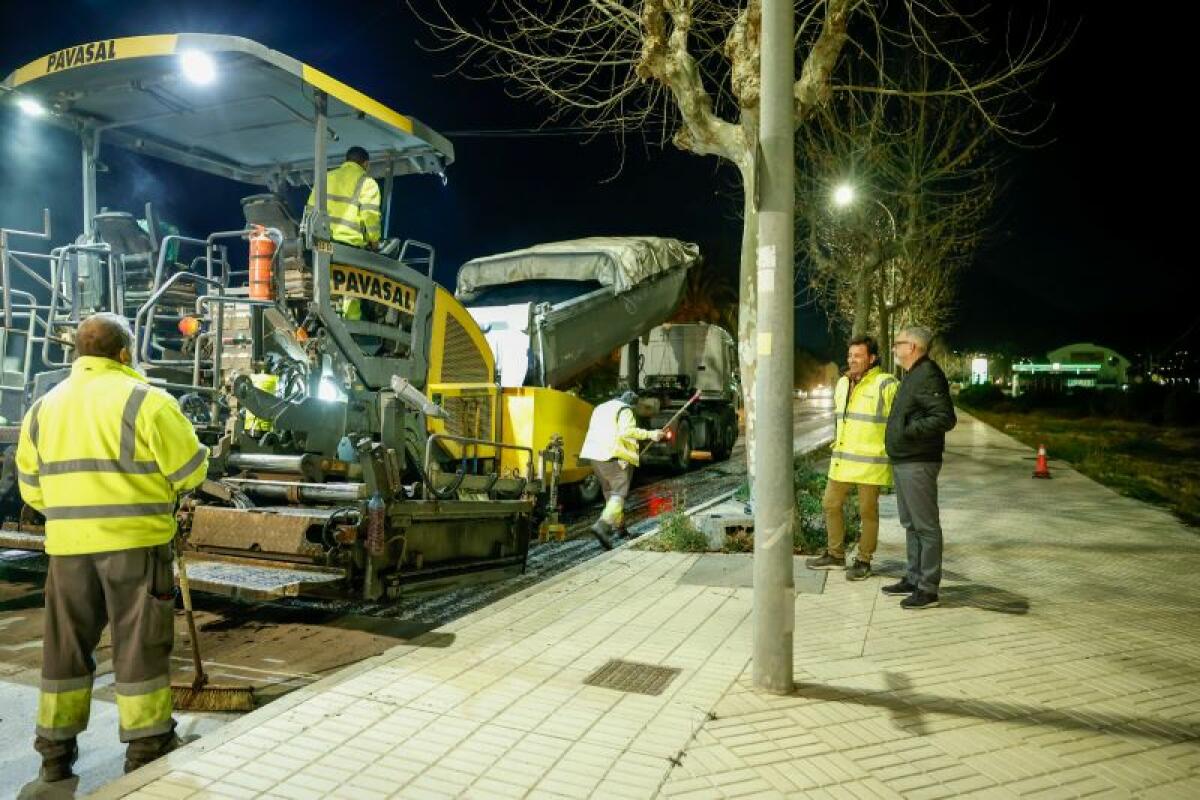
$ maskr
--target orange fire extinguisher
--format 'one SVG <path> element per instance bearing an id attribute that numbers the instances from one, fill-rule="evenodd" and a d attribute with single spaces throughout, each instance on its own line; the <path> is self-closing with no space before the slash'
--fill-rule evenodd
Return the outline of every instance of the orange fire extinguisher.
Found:
<path id="1" fill-rule="evenodd" d="M 277 243 L 268 235 L 265 227 L 256 224 L 250 236 L 249 263 L 249 299 L 270 301 L 273 297 L 273 280 L 272 267 Z"/>

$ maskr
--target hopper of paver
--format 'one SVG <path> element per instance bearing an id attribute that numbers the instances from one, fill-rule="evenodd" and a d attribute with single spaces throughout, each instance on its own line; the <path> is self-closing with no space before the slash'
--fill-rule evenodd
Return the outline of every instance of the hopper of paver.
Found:
<path id="1" fill-rule="evenodd" d="M 681 299 L 688 269 L 700 260 L 697 245 L 662 237 L 594 237 L 539 245 L 516 251 L 473 259 L 462 266 L 457 277 L 456 294 L 480 326 L 493 352 L 503 387 L 531 386 L 565 388 L 570 381 L 617 349 L 668 319 Z"/>

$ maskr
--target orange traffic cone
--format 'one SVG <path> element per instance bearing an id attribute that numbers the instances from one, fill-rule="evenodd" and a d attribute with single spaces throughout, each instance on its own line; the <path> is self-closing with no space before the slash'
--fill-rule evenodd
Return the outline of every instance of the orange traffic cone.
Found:
<path id="1" fill-rule="evenodd" d="M 1044 444 L 1040 444 L 1038 449 L 1035 469 L 1032 476 L 1034 478 L 1050 479 L 1052 477 L 1048 467 L 1046 449 Z"/>

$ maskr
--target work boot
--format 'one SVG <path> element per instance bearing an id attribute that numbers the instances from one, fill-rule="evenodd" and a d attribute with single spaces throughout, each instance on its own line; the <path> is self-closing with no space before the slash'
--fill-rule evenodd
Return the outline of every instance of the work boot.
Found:
<path id="1" fill-rule="evenodd" d="M 593 534 L 603 549 L 610 550 L 614 547 L 610 537 L 612 530 L 612 526 L 604 520 L 599 520 L 590 528 Z"/>
<path id="2" fill-rule="evenodd" d="M 913 610 L 920 610 L 939 606 L 939 599 L 937 594 L 918 590 L 911 595 L 900 602 L 900 607 L 904 609 Z"/>
<path id="3" fill-rule="evenodd" d="M 64 743 L 64 752 L 51 755 L 44 755 L 38 778 L 45 783 L 52 783 L 66 780 L 74 777 L 72 766 L 78 758 L 78 748 L 76 742 L 73 738 L 69 743 Z"/>
<path id="4" fill-rule="evenodd" d="M 846 572 L 845 576 L 848 581 L 857 581 L 864 580 L 872 575 L 870 562 L 857 559 L 855 559 L 852 566 Z"/>
<path id="5" fill-rule="evenodd" d="M 887 585 L 881 588 L 882 593 L 889 595 L 910 595 L 918 590 L 916 586 L 908 582 L 907 577 L 894 584 Z"/>
<path id="6" fill-rule="evenodd" d="M 808 559 L 805 563 L 809 569 L 820 570 L 824 570 L 845 569 L 845 558 L 836 556 L 827 551 L 820 556 Z"/>
<path id="7" fill-rule="evenodd" d="M 131 741 L 127 747 L 126 756 L 124 764 L 124 772 L 129 773 L 183 746 L 200 738 L 197 734 L 180 737 L 173 732 L 162 736 L 148 737 Z"/>

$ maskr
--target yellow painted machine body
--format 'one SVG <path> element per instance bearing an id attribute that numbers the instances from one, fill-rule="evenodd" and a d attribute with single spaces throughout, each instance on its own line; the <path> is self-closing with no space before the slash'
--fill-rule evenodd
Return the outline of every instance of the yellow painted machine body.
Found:
<path id="1" fill-rule="evenodd" d="M 435 296 L 430 339 L 429 378 L 426 391 L 428 397 L 448 413 L 447 420 L 428 418 L 428 433 L 495 441 L 532 449 L 535 476 L 540 466 L 539 452 L 548 446 L 554 434 L 563 436 L 565 457 L 560 483 L 569 484 L 584 480 L 592 469 L 579 461 L 579 455 L 594 406 L 576 396 L 552 389 L 536 387 L 501 388 L 496 381 L 493 353 L 477 323 L 451 293 L 438 286 Z M 441 447 L 454 458 L 495 459 L 497 448 L 483 445 L 466 445 L 446 439 Z M 502 448 L 499 457 L 500 475 L 525 477 L 528 455 L 522 451 Z"/>
<path id="2" fill-rule="evenodd" d="M 536 451 L 544 448 L 554 434 L 562 435 L 564 444 L 564 461 L 561 479 L 561 484 L 571 484 L 583 480 L 592 471 L 590 466 L 580 461 L 579 455 L 587 430 L 593 408 L 591 404 L 573 395 L 553 389 L 536 387 L 503 388 L 503 420 L 505 440 L 517 444 L 533 444 Z M 505 451 L 501 458 L 502 474 L 507 474 L 518 466 L 517 460 L 519 455 L 516 451 Z"/>
<path id="3" fill-rule="evenodd" d="M 495 368 L 492 352 L 477 324 L 451 293 L 438 286 L 435 293 L 430 335 L 429 368 L 426 395 L 448 413 L 448 419 L 427 418 L 427 429 L 430 434 L 441 434 L 493 441 L 504 441 L 498 434 L 499 388 L 495 381 Z M 495 458 L 494 447 L 463 445 L 448 439 L 442 446 L 453 458 Z"/>

